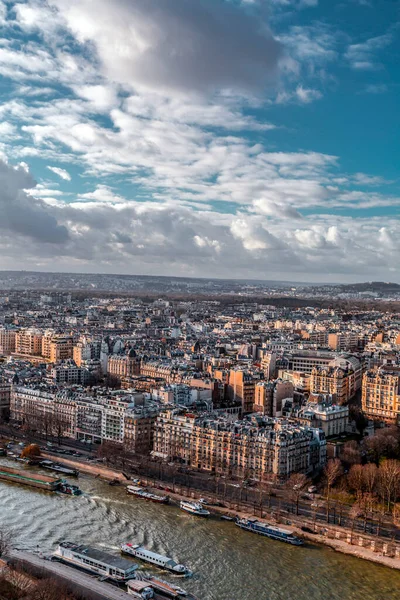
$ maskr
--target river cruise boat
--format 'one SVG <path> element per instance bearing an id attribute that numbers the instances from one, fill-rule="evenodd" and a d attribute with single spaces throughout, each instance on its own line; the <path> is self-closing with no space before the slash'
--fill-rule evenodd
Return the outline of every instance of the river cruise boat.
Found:
<path id="1" fill-rule="evenodd" d="M 159 496 L 155 494 L 149 492 L 142 488 L 138 486 L 134 486 L 128 485 L 127 488 L 127 493 L 134 495 L 137 497 L 153 502 L 164 504 L 168 504 L 170 500 L 169 496 Z"/>
<path id="2" fill-rule="evenodd" d="M 58 560 L 62 562 L 100 576 L 103 579 L 107 579 L 117 583 L 124 583 L 134 578 L 138 565 L 128 560 L 85 545 L 81 545 L 71 542 L 61 542 L 53 555 L 53 559 Z"/>
<path id="3" fill-rule="evenodd" d="M 204 508 L 202 504 L 200 503 L 193 502 L 189 501 L 180 501 L 180 509 L 191 514 L 203 517 L 208 517 L 210 514 L 210 512 Z"/>
<path id="4" fill-rule="evenodd" d="M 185 565 L 177 563 L 172 559 L 151 551 L 139 545 L 134 545 L 130 543 L 125 543 L 121 545 L 121 552 L 125 554 L 131 555 L 143 561 L 159 567 L 161 569 L 166 570 L 178 575 L 187 576 L 191 575 L 191 571 Z"/>
<path id="5" fill-rule="evenodd" d="M 75 469 L 66 466 L 60 463 L 54 462 L 50 460 L 44 460 L 39 463 L 39 465 L 41 468 L 50 470 L 56 472 L 62 473 L 66 475 L 73 476 L 78 476 L 79 472 Z"/>
<path id="6" fill-rule="evenodd" d="M 303 545 L 304 541 L 294 535 L 292 531 L 269 525 L 269 524 L 261 522 L 255 519 L 240 519 L 236 521 L 236 525 L 242 529 L 268 537 L 272 539 L 281 541 L 298 546 Z"/>

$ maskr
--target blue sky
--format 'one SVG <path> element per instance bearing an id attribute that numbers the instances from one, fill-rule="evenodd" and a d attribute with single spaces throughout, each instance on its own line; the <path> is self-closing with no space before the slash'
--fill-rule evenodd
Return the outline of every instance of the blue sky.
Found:
<path id="1" fill-rule="evenodd" d="M 366 0 L 264 0 L 0 0 L 0 268 L 274 279 L 314 281 L 349 281 L 377 279 L 400 281 L 398 262 L 400 246 L 399 133 L 400 7 L 399 2 Z"/>

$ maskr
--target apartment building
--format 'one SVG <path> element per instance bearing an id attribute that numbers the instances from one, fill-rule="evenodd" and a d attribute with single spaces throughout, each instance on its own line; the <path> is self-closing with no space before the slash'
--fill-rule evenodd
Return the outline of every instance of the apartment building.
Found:
<path id="1" fill-rule="evenodd" d="M 174 410 L 170 410 L 160 414 L 156 420 L 155 424 L 153 449 L 152 454 L 167 461 L 174 461 L 184 463 L 189 465 L 191 461 L 191 449 L 192 433 L 196 416 L 189 413 L 183 413 L 178 409 Z"/>
<path id="2" fill-rule="evenodd" d="M 321 429 L 324 433 L 326 437 L 335 436 L 343 434 L 348 430 L 349 422 L 349 410 L 348 406 L 342 406 L 329 402 L 321 401 L 323 402 L 309 402 L 294 415 L 297 421 L 302 424 Z"/>
<path id="3" fill-rule="evenodd" d="M 43 336 L 41 331 L 33 329 L 27 329 L 25 330 L 20 330 L 16 332 L 15 343 L 15 352 L 18 354 L 28 356 L 40 356 L 42 353 L 42 338 Z"/>
<path id="4" fill-rule="evenodd" d="M 328 334 L 328 344 L 331 349 L 335 351 L 352 351 L 357 349 L 359 341 L 359 337 L 358 333 L 351 331 L 341 331 L 343 332 L 331 333 Z"/>
<path id="5" fill-rule="evenodd" d="M 137 409 L 127 411 L 125 415 L 124 424 L 124 443 L 125 447 L 135 454 L 148 456 L 153 449 L 154 441 L 154 435 L 155 423 L 158 415 L 158 411 L 152 410 L 145 408 L 135 408 Z"/>
<path id="6" fill-rule="evenodd" d="M 362 384 L 362 408 L 366 416 L 371 419 L 384 422 L 400 424 L 400 367 L 388 366 L 387 368 L 383 367 L 372 371 L 368 371 L 364 374 Z"/>
<path id="7" fill-rule="evenodd" d="M 229 377 L 228 381 L 227 394 L 230 401 L 241 403 L 243 414 L 247 414 L 252 412 L 255 398 L 255 385 L 256 381 L 252 374 L 243 370 L 231 369 L 229 372 Z"/>
<path id="8" fill-rule="evenodd" d="M 40 433 L 75 438 L 76 406 L 75 401 L 77 394 L 70 390 L 60 390 L 46 386 L 41 385 L 36 387 L 17 386 L 12 390 L 10 402 L 10 419 L 15 422 L 27 427 Z"/>
<path id="9" fill-rule="evenodd" d="M 279 379 L 274 381 L 261 381 L 256 383 L 255 388 L 255 396 L 253 408 L 253 411 L 259 412 L 270 417 L 281 416 L 282 412 L 282 401 L 287 398 L 293 398 L 294 390 L 293 382 L 286 380 Z"/>
<path id="10" fill-rule="evenodd" d="M 16 330 L 10 329 L 4 327 L 0 327 L 0 355 L 8 356 L 15 351 L 16 343 Z"/>
<path id="11" fill-rule="evenodd" d="M 330 394 L 334 395 L 337 404 L 344 405 L 354 396 L 355 392 L 354 372 L 349 370 L 345 371 L 339 367 L 327 366 L 329 367 L 313 367 L 310 378 L 310 392 L 313 394 Z"/>
<path id="12" fill-rule="evenodd" d="M 55 365 L 51 369 L 50 374 L 50 378 L 53 383 L 58 384 L 84 384 L 88 381 L 89 375 L 88 370 L 82 367 L 78 367 L 72 360 L 68 360 Z"/>
<path id="13" fill-rule="evenodd" d="M 0 382 L 0 421 L 9 419 L 10 408 L 11 392 L 11 384 L 7 382 Z"/>
<path id="14" fill-rule="evenodd" d="M 232 422 L 222 418 L 216 420 L 206 418 L 196 420 L 192 434 L 191 467 L 227 475 L 262 480 L 271 476 L 287 477 L 294 472 L 310 472 L 324 466 L 326 459 L 326 442 L 323 432 L 319 430 L 290 424 L 284 421 L 265 418 L 256 420 Z"/>

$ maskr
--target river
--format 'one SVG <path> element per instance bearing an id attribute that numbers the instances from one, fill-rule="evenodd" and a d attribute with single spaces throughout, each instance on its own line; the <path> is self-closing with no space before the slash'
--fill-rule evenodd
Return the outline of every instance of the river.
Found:
<path id="1" fill-rule="evenodd" d="M 10 525 L 15 530 L 18 547 L 51 551 L 62 539 L 91 544 L 108 551 L 118 553 L 119 544 L 125 541 L 139 543 L 187 564 L 194 572 L 194 577 L 177 582 L 202 600 L 396 600 L 400 599 L 400 573 L 375 564 L 338 553 L 326 547 L 310 545 L 298 548 L 257 536 L 240 530 L 232 523 L 214 519 L 204 520 L 184 513 L 175 506 L 156 505 L 127 495 L 123 487 L 111 487 L 103 482 L 87 476 L 81 476 L 78 483 L 85 493 L 78 498 L 44 492 L 0 481 L 0 524 Z"/>

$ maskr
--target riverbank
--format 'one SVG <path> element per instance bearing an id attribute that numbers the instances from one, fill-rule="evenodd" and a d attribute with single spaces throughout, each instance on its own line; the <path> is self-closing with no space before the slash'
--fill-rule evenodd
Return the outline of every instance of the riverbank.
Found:
<path id="1" fill-rule="evenodd" d="M 283 514 L 278 518 L 264 507 L 261 516 L 259 507 L 255 507 L 253 512 L 237 508 L 209 506 L 212 513 L 218 516 L 228 513 L 233 516 L 248 518 L 260 517 L 276 525 L 288 526 L 298 535 L 310 542 L 327 546 L 338 552 L 373 562 L 380 565 L 394 569 L 400 570 L 400 545 L 392 543 L 385 539 L 352 532 L 350 530 L 319 523 L 316 525 L 312 522 L 303 518 L 297 523 L 296 517 L 288 513 Z M 77 469 L 81 472 L 106 481 L 117 481 L 122 485 L 128 485 L 129 481 L 123 473 L 98 464 L 88 463 L 54 455 L 49 452 L 43 452 L 42 457 L 61 461 L 65 464 Z M 179 504 L 180 500 L 191 499 L 198 499 L 202 493 L 193 489 L 189 492 L 182 486 L 174 486 L 174 491 L 163 482 L 152 479 L 141 478 L 145 486 L 156 494 L 160 489 L 167 490 L 172 500 Z M 316 533 L 305 532 L 301 526 L 305 526 Z"/>

